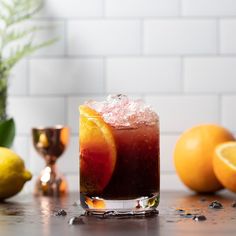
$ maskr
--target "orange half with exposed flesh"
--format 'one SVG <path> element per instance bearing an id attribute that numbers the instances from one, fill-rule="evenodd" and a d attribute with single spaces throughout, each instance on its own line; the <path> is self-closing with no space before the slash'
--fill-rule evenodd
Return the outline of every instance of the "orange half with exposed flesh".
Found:
<path id="1" fill-rule="evenodd" d="M 213 165 L 214 171 L 217 177 L 224 187 L 236 193 L 236 144 L 235 140 L 230 142 L 225 142 L 217 146 L 215 150 L 215 154 L 213 160 Z"/>
<path id="2" fill-rule="evenodd" d="M 101 193 L 108 184 L 113 174 L 116 162 L 116 146 L 111 127 L 103 120 L 99 113 L 85 105 L 79 106 L 80 114 L 80 127 L 79 132 L 80 154 L 80 192 L 90 194 Z"/>

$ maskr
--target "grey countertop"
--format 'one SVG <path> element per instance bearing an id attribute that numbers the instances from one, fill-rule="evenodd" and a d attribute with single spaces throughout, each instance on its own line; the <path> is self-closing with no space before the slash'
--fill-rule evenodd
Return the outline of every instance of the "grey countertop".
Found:
<path id="1" fill-rule="evenodd" d="M 161 202 L 159 208 L 159 215 L 149 217 L 120 219 L 116 218 L 111 218 L 103 219 L 92 216 L 84 216 L 83 219 L 84 224 L 74 225 L 69 225 L 68 222 L 71 217 L 80 216 L 81 210 L 75 203 L 78 198 L 79 193 L 71 193 L 67 196 L 59 199 L 46 197 L 35 198 L 31 195 L 18 196 L 4 203 L 0 203 L 0 236 L 8 236 L 25 235 L 23 236 L 51 235 L 55 236 L 60 235 L 67 235 L 88 236 L 99 235 L 103 236 L 110 235 L 114 236 L 119 235 L 141 236 L 146 235 L 179 235 L 183 236 L 200 235 L 235 235 L 236 229 L 236 208 L 232 207 L 232 203 L 236 198 L 236 194 L 232 194 L 226 191 L 222 192 L 218 195 L 204 195 L 206 196 L 195 195 L 190 192 L 176 192 L 161 192 Z M 223 205 L 223 209 L 209 209 L 208 206 L 212 200 L 219 200 Z M 206 216 L 207 220 L 201 222 L 193 221 L 192 216 L 202 214 Z M 67 216 L 55 216 L 54 214 L 58 209 L 63 209 L 67 212 Z"/>

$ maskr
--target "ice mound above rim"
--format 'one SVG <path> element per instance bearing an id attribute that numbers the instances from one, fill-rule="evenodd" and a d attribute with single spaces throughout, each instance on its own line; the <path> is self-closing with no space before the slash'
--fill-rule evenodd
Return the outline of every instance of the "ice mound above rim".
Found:
<path id="1" fill-rule="evenodd" d="M 100 102 L 92 100 L 88 101 L 84 104 L 95 110 L 102 116 L 105 121 L 112 126 L 117 127 L 136 127 L 142 124 L 152 125 L 158 120 L 158 116 L 150 106 L 145 104 L 141 99 L 135 100 L 130 100 L 127 96 L 119 94 L 120 95 L 109 95 L 105 101 Z"/>

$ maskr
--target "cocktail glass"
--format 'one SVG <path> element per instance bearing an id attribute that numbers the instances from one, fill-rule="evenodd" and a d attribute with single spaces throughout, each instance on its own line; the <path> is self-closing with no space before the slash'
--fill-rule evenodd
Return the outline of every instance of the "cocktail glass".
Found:
<path id="1" fill-rule="evenodd" d="M 47 127 L 38 127 L 32 128 L 32 136 L 34 147 L 39 154 L 45 159 L 46 167 L 42 170 L 40 175 L 37 179 L 34 191 L 35 195 L 54 196 L 60 196 L 66 193 L 68 188 L 67 182 L 65 178 L 57 169 L 56 163 L 58 159 L 62 154 L 66 148 L 68 144 L 69 140 L 69 128 L 64 126 L 58 125 L 59 126 Z"/>
<path id="2" fill-rule="evenodd" d="M 94 214 L 101 214 L 107 212 L 112 212 L 112 214 L 144 214 L 148 212 L 156 210 L 159 203 L 159 181 L 160 177 L 159 152 L 159 119 L 157 115 L 151 108 L 138 99 L 137 101 L 129 100 L 125 95 L 118 95 L 116 96 L 109 96 L 107 100 L 103 102 L 90 101 L 80 106 L 80 127 L 79 131 L 80 157 L 80 199 L 82 207 L 86 210 Z"/>

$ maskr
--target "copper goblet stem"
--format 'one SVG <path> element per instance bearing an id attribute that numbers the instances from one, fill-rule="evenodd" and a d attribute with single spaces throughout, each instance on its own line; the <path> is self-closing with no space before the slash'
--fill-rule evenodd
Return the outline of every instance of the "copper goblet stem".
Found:
<path id="1" fill-rule="evenodd" d="M 66 148 L 68 144 L 69 136 L 69 128 L 62 126 L 55 126 L 53 127 L 40 127 L 32 128 L 32 133 L 33 143 L 36 150 L 44 159 L 46 163 L 46 167 L 42 171 L 36 182 L 35 191 L 34 190 L 35 195 L 58 196 L 60 196 L 68 192 L 68 187 L 67 182 L 64 176 L 57 171 L 56 162 Z"/>

